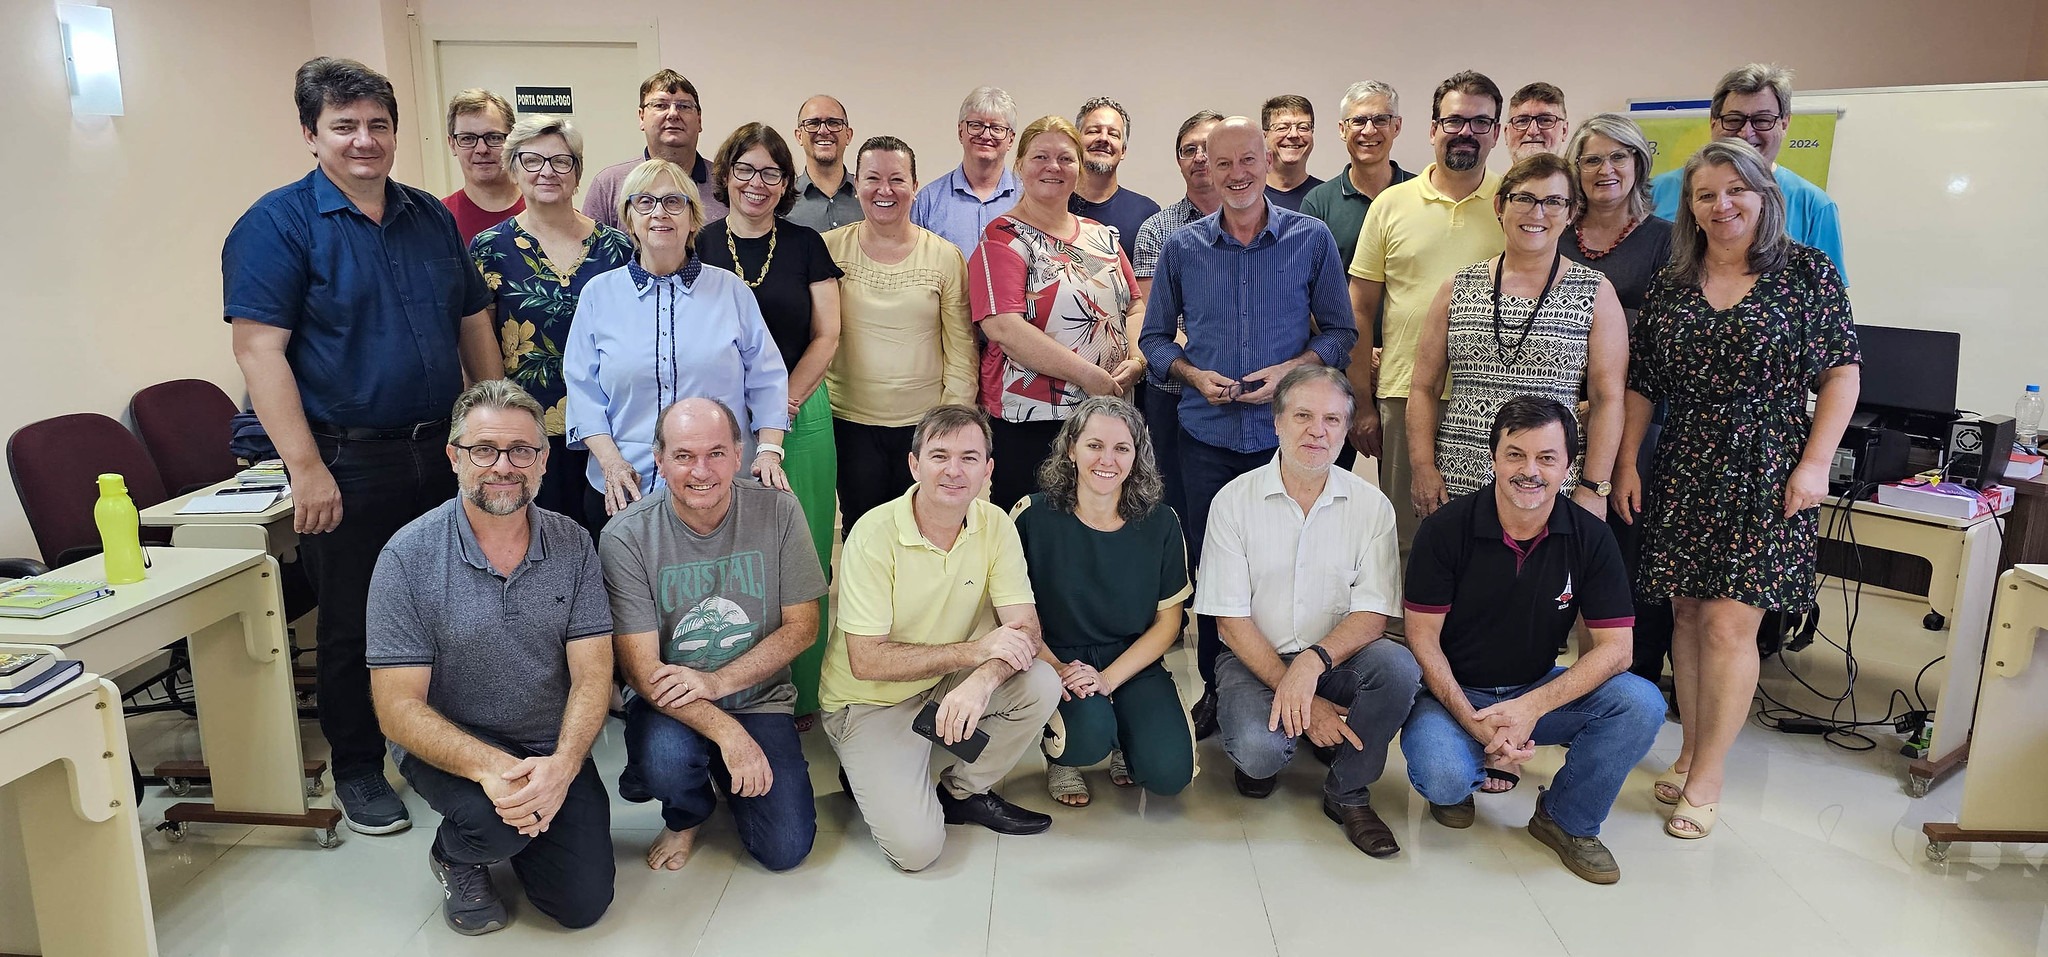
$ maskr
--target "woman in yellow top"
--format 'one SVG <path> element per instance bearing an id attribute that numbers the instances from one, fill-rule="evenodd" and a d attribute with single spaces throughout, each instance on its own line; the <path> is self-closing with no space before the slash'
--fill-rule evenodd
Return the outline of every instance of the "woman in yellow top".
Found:
<path id="1" fill-rule="evenodd" d="M 865 512 L 903 494 L 912 482 L 908 464 L 912 432 L 923 413 L 940 404 L 973 404 L 979 356 L 968 319 L 965 261 L 956 245 L 910 222 L 911 205 L 918 187 L 913 150 L 898 138 L 880 135 L 863 142 L 856 159 L 856 190 L 865 219 L 826 233 L 823 239 L 841 272 L 841 343 L 827 374 L 839 466 L 838 491 L 843 530 L 849 531 Z"/>

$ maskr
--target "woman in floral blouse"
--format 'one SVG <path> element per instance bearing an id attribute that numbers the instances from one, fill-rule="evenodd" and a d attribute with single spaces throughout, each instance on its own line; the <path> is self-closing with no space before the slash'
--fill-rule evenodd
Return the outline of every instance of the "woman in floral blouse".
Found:
<path id="1" fill-rule="evenodd" d="M 501 154 L 524 199 L 525 211 L 477 235 L 470 247 L 471 255 L 494 295 L 493 320 L 499 330 L 507 377 L 520 384 L 546 409 L 544 424 L 549 443 L 549 464 L 535 502 L 583 523 L 585 451 L 568 449 L 563 435 L 566 400 L 562 361 L 563 349 L 583 286 L 591 277 L 623 266 L 633 258 L 632 240 L 623 233 L 579 213 L 573 203 L 583 166 L 581 134 L 565 119 L 538 114 L 519 120 L 508 137 Z"/>

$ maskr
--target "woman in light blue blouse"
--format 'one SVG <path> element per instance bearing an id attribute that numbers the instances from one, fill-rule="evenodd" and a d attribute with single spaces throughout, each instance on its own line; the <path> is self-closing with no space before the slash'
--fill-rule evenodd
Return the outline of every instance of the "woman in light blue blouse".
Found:
<path id="1" fill-rule="evenodd" d="M 703 206 L 687 173 L 671 162 L 650 159 L 634 169 L 623 182 L 620 216 L 638 251 L 635 262 L 592 278 L 581 295 L 564 356 L 569 447 L 589 450 L 587 522 L 595 535 L 609 517 L 653 490 L 658 480 L 652 445 L 658 411 L 681 398 L 709 397 L 732 409 L 749 440 L 743 454 L 762 483 L 786 489 L 781 442 L 789 423 L 787 371 L 751 291 L 733 272 L 703 265 L 692 253 L 692 240 L 704 221 Z"/>

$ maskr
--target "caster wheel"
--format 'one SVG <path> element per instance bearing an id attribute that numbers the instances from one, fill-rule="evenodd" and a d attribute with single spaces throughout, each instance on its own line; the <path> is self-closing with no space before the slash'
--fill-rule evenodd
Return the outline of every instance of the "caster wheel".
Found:
<path id="1" fill-rule="evenodd" d="M 1923 797 L 1929 792 L 1931 785 L 1931 779 L 1910 775 L 1906 780 L 1906 790 L 1909 795 L 1916 798 Z"/>
<path id="2" fill-rule="evenodd" d="M 181 843 L 185 836 L 185 826 L 180 823 L 167 821 L 157 825 L 156 830 L 163 834 L 169 843 Z"/>
<path id="3" fill-rule="evenodd" d="M 321 796 L 325 793 L 325 788 L 323 782 L 319 779 L 308 779 L 305 789 L 305 793 L 308 798 L 317 798 Z"/>
<path id="4" fill-rule="evenodd" d="M 1950 843 L 1942 841 L 1930 841 L 1927 845 L 1925 852 L 1927 859 L 1933 862 L 1940 863 L 1947 861 Z"/>
<path id="5" fill-rule="evenodd" d="M 167 791 L 174 796 L 182 797 L 188 795 L 192 788 L 190 781 L 183 778 L 164 778 L 164 785 Z"/>
<path id="6" fill-rule="evenodd" d="M 343 841 L 333 826 L 325 829 L 318 829 L 314 832 L 316 841 L 321 848 L 330 849 L 339 845 Z"/>
<path id="7" fill-rule="evenodd" d="M 1929 611 L 1923 618 L 1922 624 L 1926 631 L 1939 631 L 1945 626 L 1945 618 L 1941 613 L 1934 611 Z"/>

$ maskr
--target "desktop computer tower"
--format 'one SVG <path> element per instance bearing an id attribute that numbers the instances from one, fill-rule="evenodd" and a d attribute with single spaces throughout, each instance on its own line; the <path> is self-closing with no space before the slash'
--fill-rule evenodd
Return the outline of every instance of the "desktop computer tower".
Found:
<path id="1" fill-rule="evenodd" d="M 1950 425 L 1948 434 L 1946 472 L 1948 480 L 1971 488 L 1982 489 L 1998 484 L 2002 481 L 2016 433 L 2014 420 L 2011 416 L 1995 415 L 1960 419 Z"/>

